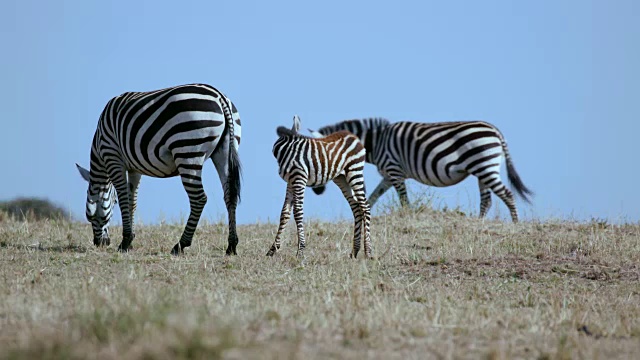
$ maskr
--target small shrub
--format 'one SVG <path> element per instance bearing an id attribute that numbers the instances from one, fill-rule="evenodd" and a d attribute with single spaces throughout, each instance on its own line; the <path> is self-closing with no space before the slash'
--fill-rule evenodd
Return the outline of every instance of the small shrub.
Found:
<path id="1" fill-rule="evenodd" d="M 20 220 L 41 220 L 45 219 L 62 220 L 68 221 L 72 219 L 69 211 L 47 199 L 31 197 L 20 197 L 12 200 L 0 202 L 0 221 L 5 221 L 9 218 Z"/>

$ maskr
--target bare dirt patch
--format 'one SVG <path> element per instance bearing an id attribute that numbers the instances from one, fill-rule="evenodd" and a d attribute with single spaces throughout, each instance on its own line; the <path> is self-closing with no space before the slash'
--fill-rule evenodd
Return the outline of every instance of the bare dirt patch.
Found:
<path id="1" fill-rule="evenodd" d="M 590 280 L 607 282 L 622 281 L 635 282 L 640 281 L 640 267 L 636 264 L 612 265 L 602 261 L 590 259 L 584 257 L 548 256 L 539 255 L 532 258 L 528 258 L 510 255 L 510 256 L 481 259 L 474 258 L 466 259 L 440 260 L 404 260 L 401 264 L 405 267 L 404 271 L 419 273 L 423 271 L 433 274 L 433 267 L 441 273 L 461 278 L 494 277 L 506 278 L 511 277 L 536 281 L 544 281 L 551 275 L 580 278 Z"/>

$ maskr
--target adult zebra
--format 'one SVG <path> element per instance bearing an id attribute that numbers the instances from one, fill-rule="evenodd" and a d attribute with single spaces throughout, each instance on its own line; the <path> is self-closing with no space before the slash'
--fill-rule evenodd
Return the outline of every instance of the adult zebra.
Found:
<path id="1" fill-rule="evenodd" d="M 513 222 L 519 221 L 513 194 L 503 183 L 500 176 L 500 164 L 505 157 L 509 180 L 516 191 L 525 201 L 530 202 L 528 195 L 533 194 L 524 184 L 518 174 L 510 157 L 505 139 L 499 130 L 491 124 L 483 121 L 467 121 L 432 123 L 403 122 L 391 123 L 387 119 L 371 118 L 350 120 L 323 127 L 316 131 L 310 130 L 315 137 L 324 136 L 339 131 L 347 130 L 359 137 L 364 144 L 367 152 L 366 161 L 375 165 L 383 178 L 370 196 L 369 201 L 371 207 L 392 185 L 396 190 L 403 206 L 409 203 L 404 179 L 413 179 L 427 185 L 445 187 L 457 184 L 471 174 L 477 177 L 481 197 L 480 210 L 480 217 L 484 217 L 491 206 L 491 191 L 504 201 L 509 209 Z M 320 186 L 313 189 L 316 194 L 323 194 L 325 187 Z"/>
<path id="2" fill-rule="evenodd" d="M 93 138 L 90 157 L 90 171 L 76 164 L 81 175 L 88 183 L 86 210 L 86 219 L 92 223 L 95 246 L 110 245 L 108 227 L 115 202 L 119 203 L 122 219 L 123 239 L 117 250 L 127 251 L 135 235 L 133 227 L 139 183 L 142 175 L 160 178 L 165 178 L 179 175 L 190 202 L 190 214 L 180 241 L 172 248 L 172 254 L 182 253 L 184 248 L 191 245 L 192 239 L 207 198 L 202 185 L 201 174 L 204 162 L 210 157 L 217 170 L 224 192 L 224 198 L 228 213 L 229 231 L 227 255 L 237 254 L 236 207 L 240 199 L 240 185 L 241 167 L 238 152 L 241 134 L 241 122 L 236 106 L 221 92 L 208 84 L 188 84 L 147 92 L 126 92 L 109 100 L 102 112 Z"/>
<path id="3" fill-rule="evenodd" d="M 359 251 L 361 238 L 364 234 L 364 248 L 366 257 L 370 258 L 372 253 L 370 238 L 370 209 L 366 199 L 366 194 L 363 175 L 365 150 L 363 145 L 356 136 L 345 131 L 335 133 L 326 137 L 315 139 L 299 134 L 300 121 L 297 115 L 293 119 L 293 125 L 291 129 L 281 126 L 276 129 L 279 137 L 274 144 L 272 151 L 279 165 L 279 174 L 287 183 L 286 195 L 280 218 L 280 223 L 275 240 L 266 256 L 272 256 L 279 250 L 281 235 L 290 218 L 292 204 L 298 235 L 298 256 L 302 258 L 305 245 L 303 214 L 304 191 L 306 187 L 323 185 L 333 180 L 338 186 L 349 203 L 354 216 L 354 236 L 351 256 L 355 258 Z"/>

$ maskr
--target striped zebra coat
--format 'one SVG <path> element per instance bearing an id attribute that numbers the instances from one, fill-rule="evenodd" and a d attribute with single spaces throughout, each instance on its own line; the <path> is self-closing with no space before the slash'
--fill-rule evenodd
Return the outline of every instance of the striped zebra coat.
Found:
<path id="1" fill-rule="evenodd" d="M 345 131 L 337 132 L 329 136 L 316 139 L 310 138 L 299 134 L 300 122 L 298 116 L 294 116 L 294 123 L 291 129 L 281 126 L 276 129 L 279 137 L 274 144 L 272 151 L 278 163 L 280 177 L 287 182 L 287 187 L 285 199 L 280 218 L 280 223 L 275 240 L 267 255 L 272 256 L 279 250 L 281 236 L 289 220 L 293 205 L 294 218 L 297 226 L 298 242 L 297 256 L 302 257 L 305 246 L 305 240 L 303 220 L 303 211 L 304 193 L 307 186 L 320 186 L 332 181 L 338 185 L 349 204 L 354 216 L 354 236 L 351 257 L 356 258 L 359 251 L 361 239 L 364 235 L 364 251 L 367 258 L 371 257 L 372 250 L 370 238 L 370 209 L 366 199 L 366 194 L 363 173 L 365 158 L 365 150 L 363 145 L 356 136 Z"/>
<path id="2" fill-rule="evenodd" d="M 484 217 L 491 206 L 491 192 L 497 195 L 508 207 L 513 221 L 518 222 L 518 215 L 513 194 L 502 182 L 500 174 L 501 161 L 505 159 L 509 179 L 516 192 L 529 203 L 528 195 L 533 194 L 523 183 L 516 170 L 509 153 L 505 139 L 499 130 L 491 124 L 483 121 L 468 121 L 433 123 L 402 122 L 392 123 L 384 119 L 374 118 L 361 120 L 349 120 L 323 127 L 316 131 L 310 130 L 315 137 L 328 135 L 338 131 L 348 131 L 359 137 L 365 145 L 367 153 L 366 161 L 376 166 L 383 179 L 370 195 L 369 202 L 371 206 L 392 186 L 396 189 L 403 206 L 409 203 L 405 183 L 405 179 L 413 179 L 421 183 L 437 187 L 445 187 L 457 184 L 470 175 L 477 176 L 481 200 L 480 207 L 480 217 Z M 314 188 L 315 194 L 321 194 L 324 190 L 324 186 Z"/>
<path id="3" fill-rule="evenodd" d="M 135 236 L 133 225 L 139 184 L 142 175 L 160 178 L 180 176 L 190 202 L 190 214 L 183 233 L 178 243 L 172 249 L 173 254 L 182 253 L 184 248 L 191 245 L 192 239 L 207 198 L 202 185 L 201 174 L 205 160 L 211 159 L 217 170 L 223 189 L 225 203 L 228 211 L 229 231 L 227 254 L 235 254 L 238 241 L 236 230 L 236 207 L 240 199 L 240 185 L 241 167 L 238 152 L 241 135 L 241 123 L 236 106 L 221 92 L 208 84 L 186 84 L 149 92 L 126 92 L 109 100 L 100 117 L 92 142 L 89 171 L 77 164 L 81 175 L 89 184 L 87 193 L 86 216 L 93 229 L 94 245 L 110 245 L 108 227 L 114 206 L 118 203 L 121 211 L 123 231 L 123 239 L 118 248 L 121 252 L 128 250 Z"/>

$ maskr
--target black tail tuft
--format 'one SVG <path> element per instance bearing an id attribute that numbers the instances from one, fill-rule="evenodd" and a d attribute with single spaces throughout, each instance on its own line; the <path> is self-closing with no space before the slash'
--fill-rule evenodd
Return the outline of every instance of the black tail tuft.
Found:
<path id="1" fill-rule="evenodd" d="M 323 194 L 326 189 L 326 186 L 322 185 L 323 186 L 314 187 L 312 188 L 313 192 L 317 195 L 319 195 Z"/>
<path id="2" fill-rule="evenodd" d="M 232 142 L 229 146 L 229 150 L 228 169 L 229 171 L 228 182 L 229 200 L 238 204 L 240 203 L 241 199 L 241 180 L 242 172 L 241 165 L 239 157 L 237 150 Z"/>
<path id="3" fill-rule="evenodd" d="M 239 204 L 241 199 L 241 164 L 237 149 L 234 144 L 235 138 L 235 122 L 232 116 L 231 109 L 236 109 L 235 108 L 231 101 L 223 95 L 221 101 L 226 122 L 226 126 L 221 139 L 226 139 L 228 146 L 228 174 L 226 188 L 227 186 L 229 204 Z M 235 210 L 235 206 L 233 206 L 234 212 Z"/>
<path id="4" fill-rule="evenodd" d="M 510 157 L 507 157 L 506 166 L 507 166 L 508 178 L 511 184 L 516 191 L 527 203 L 531 203 L 529 196 L 535 194 L 525 186 L 516 170 Z"/>

